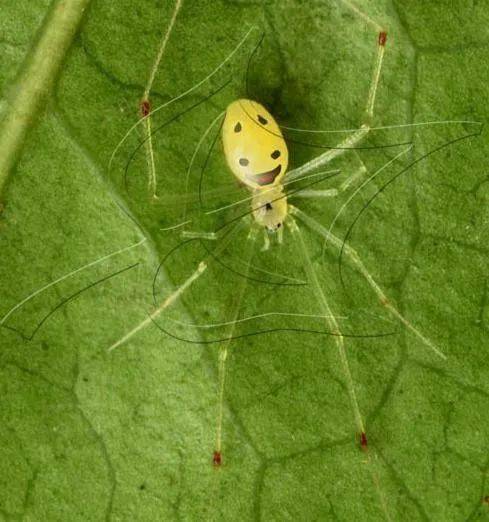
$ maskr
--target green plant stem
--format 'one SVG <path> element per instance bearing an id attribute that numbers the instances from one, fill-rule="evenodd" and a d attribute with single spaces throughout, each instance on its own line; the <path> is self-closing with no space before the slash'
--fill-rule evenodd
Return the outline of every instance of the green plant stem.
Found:
<path id="1" fill-rule="evenodd" d="M 70 46 L 85 11 L 91 0 L 56 0 L 43 22 L 40 36 L 25 60 L 17 80 L 11 91 L 12 95 L 7 101 L 5 115 L 0 128 L 0 195 L 4 192 L 5 185 L 22 149 L 26 134 L 35 121 L 35 117 L 53 86 L 56 77 L 65 55 Z"/>

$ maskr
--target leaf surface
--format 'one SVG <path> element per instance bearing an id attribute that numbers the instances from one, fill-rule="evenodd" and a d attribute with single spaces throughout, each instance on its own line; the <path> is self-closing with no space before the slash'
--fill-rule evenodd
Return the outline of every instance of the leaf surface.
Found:
<path id="1" fill-rule="evenodd" d="M 235 98 L 249 96 L 266 105 L 283 126 L 313 129 L 351 129 L 361 125 L 376 48 L 376 32 L 339 2 L 188 0 L 181 9 L 149 98 L 155 108 L 200 82 L 228 56 L 252 26 L 257 28 L 224 68 L 186 97 L 154 114 L 153 129 L 165 124 L 153 137 L 160 200 L 148 198 L 145 147 L 139 127 L 117 152 L 110 172 L 107 166 L 115 147 L 138 118 L 138 105 L 174 3 L 94 0 L 66 61 L 49 104 L 26 143 L 5 197 L 6 208 L 1 221 L 0 311 L 2 315 L 36 289 L 81 266 L 147 238 L 145 243 L 74 275 L 35 297 L 8 318 L 7 325 L 29 336 L 47 313 L 84 287 L 127 268 L 55 310 L 29 342 L 12 329 L 0 328 L 1 394 L 0 516 L 7 520 L 403 520 L 457 521 L 487 519 L 489 412 L 487 265 L 488 228 L 487 133 L 455 143 L 415 164 L 377 196 L 355 225 L 349 240 L 381 287 L 409 320 L 448 356 L 443 362 L 389 316 L 367 284 L 343 259 L 344 288 L 338 275 L 338 252 L 328 247 L 323 257 L 323 240 L 301 227 L 325 294 L 346 335 L 395 333 L 386 337 L 344 338 L 370 446 L 368 457 L 359 450 L 352 413 L 334 338 L 325 334 L 283 332 L 246 337 L 230 342 L 225 397 L 223 467 L 217 472 L 211 464 L 217 418 L 217 344 L 194 344 L 167 336 L 153 324 L 109 354 L 106 349 L 153 310 L 153 277 L 163 257 L 181 242 L 177 233 L 159 230 L 180 222 L 187 196 L 197 210 L 199 181 L 216 126 L 196 158 L 186 190 L 184 176 L 197 143 L 212 120 Z M 363 10 L 388 29 L 389 36 L 374 122 L 376 126 L 443 120 L 486 121 L 489 72 L 486 65 L 489 9 L 481 2 L 358 2 Z M 244 315 L 285 311 L 317 315 L 317 302 L 310 285 L 287 287 L 249 280 L 243 300 L 238 299 L 247 233 L 243 229 L 160 324 L 178 337 L 206 342 L 227 331 L 227 327 L 208 330 L 188 326 L 229 321 L 238 303 Z M 415 148 L 381 174 L 347 208 L 333 230 L 341 238 L 368 199 L 406 165 L 444 143 L 472 132 L 474 126 L 457 124 L 386 130 L 374 133 L 365 146 L 332 164 L 342 173 L 311 188 L 333 188 L 364 163 L 370 175 L 403 149 L 384 145 L 413 141 Z M 1 77 L 5 100 L 48 5 L 16 2 L 4 10 Z M 158 303 L 188 276 L 214 245 L 209 241 L 181 246 L 159 272 L 154 288 Z M 218 140 L 203 176 L 204 204 L 218 206 L 244 194 L 227 172 Z M 261 235 L 252 264 L 270 272 L 305 278 L 296 244 L 286 230 L 284 244 L 261 254 Z M 333 146 L 344 135 L 288 133 L 292 167 L 301 165 L 325 149 L 303 145 Z M 336 199 L 297 199 L 295 203 L 327 228 L 347 196 Z M 238 325 L 235 333 L 252 333 L 267 326 L 317 329 L 319 322 L 279 317 Z M 208 216 L 196 211 L 192 226 L 213 231 L 235 215 L 232 210 Z M 266 37 L 251 59 L 246 83 L 248 61 L 263 31 Z M 228 189 L 214 201 L 211 190 Z"/>

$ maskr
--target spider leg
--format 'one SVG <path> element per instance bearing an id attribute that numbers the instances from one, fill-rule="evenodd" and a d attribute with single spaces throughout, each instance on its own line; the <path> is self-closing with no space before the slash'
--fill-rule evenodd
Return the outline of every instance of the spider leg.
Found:
<path id="1" fill-rule="evenodd" d="M 293 180 L 305 175 L 317 169 L 318 168 L 328 164 L 334 159 L 340 156 L 346 152 L 352 149 L 361 141 L 366 137 L 369 132 L 369 127 L 365 122 L 357 131 L 334 147 L 301 166 L 288 172 L 286 175 L 286 180 Z"/>
<path id="2" fill-rule="evenodd" d="M 360 167 L 353 171 L 352 174 L 347 177 L 341 184 L 339 190 L 340 193 L 344 192 L 351 187 L 357 185 L 365 177 L 368 172 L 368 170 L 366 166 L 361 159 L 357 153 L 355 154 L 360 163 Z"/>
<path id="3" fill-rule="evenodd" d="M 294 193 L 290 198 L 314 198 L 312 199 L 321 198 L 329 198 L 336 197 L 340 192 L 336 189 L 326 189 L 322 190 L 308 189 L 303 189 L 305 190 L 300 190 Z"/>
<path id="4" fill-rule="evenodd" d="M 291 205 L 289 208 L 290 213 L 298 218 L 307 226 L 341 251 L 342 248 L 347 258 L 356 269 L 365 279 L 377 296 L 381 304 L 399 321 L 437 355 L 442 358 L 446 359 L 445 355 L 428 339 L 404 317 L 392 303 L 370 274 L 355 250 L 351 247 L 343 242 L 326 228 L 303 212 Z"/>
<path id="5" fill-rule="evenodd" d="M 146 84 L 142 99 L 140 101 L 140 114 L 144 121 L 143 128 L 143 133 L 145 140 L 145 144 L 148 174 L 148 190 L 153 199 L 158 199 L 157 192 L 157 184 L 155 160 L 152 131 L 150 94 L 154 81 L 157 72 L 171 33 L 175 23 L 177 15 L 180 10 L 183 0 L 176 0 L 174 10 L 165 34 L 163 36 L 158 51 L 157 55 L 151 69 L 147 84 Z"/>
<path id="6" fill-rule="evenodd" d="M 413 149 L 411 145 L 403 150 L 393 158 L 383 165 L 360 184 L 359 183 L 365 176 L 368 171 L 362 160 L 359 158 L 361 165 L 358 169 L 341 184 L 339 189 L 329 189 L 323 190 L 305 189 L 292 193 L 290 197 L 314 198 L 335 197 L 341 193 L 346 191 L 352 186 L 359 185 L 348 198 L 335 216 L 329 228 L 330 232 L 333 229 L 334 225 L 339 217 L 348 206 L 353 199 L 360 193 L 363 188 L 400 157 Z"/>
<path id="7" fill-rule="evenodd" d="M 109 347 L 108 351 L 111 351 L 125 343 L 136 334 L 154 321 L 164 310 L 168 308 L 176 302 L 194 282 L 204 274 L 208 267 L 208 257 L 203 258 L 198 264 L 196 268 L 190 276 L 181 284 L 145 319 L 139 323 L 125 335 Z M 240 225 L 237 225 L 223 238 L 211 255 L 210 260 L 218 257 L 226 248 L 234 236 L 234 234 Z"/>
<path id="8" fill-rule="evenodd" d="M 366 105 L 365 115 L 363 124 L 354 132 L 335 147 L 327 151 L 301 166 L 288 172 L 286 176 L 289 181 L 302 176 L 312 171 L 329 163 L 334 159 L 349 150 L 354 148 L 366 137 L 370 130 L 371 122 L 373 118 L 376 98 L 384 56 L 387 33 L 381 30 L 378 34 L 377 53 Z"/>
<path id="9" fill-rule="evenodd" d="M 251 259 L 253 255 L 257 234 L 257 227 L 253 224 L 247 239 L 247 250 L 245 256 L 246 268 L 244 273 L 245 277 L 239 278 L 238 288 L 236 294 L 236 299 L 234 307 L 232 323 L 230 327 L 228 339 L 224 343 L 220 345 L 219 352 L 218 377 L 219 386 L 218 397 L 218 410 L 215 449 L 213 455 L 213 464 L 217 467 L 221 465 L 222 461 L 222 437 L 224 409 L 224 398 L 226 374 L 226 363 L 228 356 L 229 349 L 235 330 L 241 307 L 242 300 L 247 287 L 247 277 Z"/>
<path id="10" fill-rule="evenodd" d="M 262 251 L 268 251 L 270 247 L 270 239 L 268 233 L 265 228 L 263 230 L 264 244 L 261 250 Z"/>
<path id="11" fill-rule="evenodd" d="M 141 330 L 150 324 L 167 308 L 177 301 L 184 292 L 207 270 L 207 262 L 201 261 L 193 273 L 165 299 L 161 305 L 157 308 L 144 320 L 137 325 L 125 335 L 109 347 L 108 351 L 111 351 L 118 347 L 126 342 Z"/>
<path id="12" fill-rule="evenodd" d="M 337 346 L 342 368 L 344 374 L 349 395 L 354 415 L 355 424 L 358 432 L 361 436 L 361 441 L 366 440 L 365 428 L 360 411 L 351 373 L 345 349 L 344 338 L 339 328 L 338 322 L 334 316 L 319 282 L 319 281 L 302 234 L 295 220 L 290 216 L 286 222 L 291 232 L 297 239 L 303 258 L 304 267 L 309 281 L 311 285 L 327 325 L 333 334 L 334 339 Z"/>
<path id="13" fill-rule="evenodd" d="M 289 194 L 289 198 L 304 198 L 313 199 L 334 198 L 354 187 L 360 184 L 361 180 L 365 177 L 368 172 L 367 168 L 358 153 L 354 152 L 359 165 L 341 184 L 339 188 L 323 189 L 310 189 L 306 188 L 294 191 Z"/>
<path id="14" fill-rule="evenodd" d="M 213 240 L 217 240 L 218 238 L 218 234 L 214 232 L 192 231 L 182 231 L 181 236 L 182 238 L 187 239 L 198 239 Z"/>
<path id="15" fill-rule="evenodd" d="M 356 185 L 365 175 L 368 172 L 366 167 L 360 159 L 361 166 L 357 169 L 340 185 L 339 189 L 306 189 L 293 192 L 290 197 L 293 198 L 309 198 L 313 199 L 322 198 L 331 198 L 336 197 L 341 193 L 349 189 L 352 185 Z"/>
<path id="16" fill-rule="evenodd" d="M 320 284 L 308 250 L 302 234 L 293 217 L 289 215 L 287 223 L 293 235 L 298 238 L 300 248 L 303 258 L 304 265 L 308 280 L 311 284 L 321 310 L 329 329 L 335 334 L 334 338 L 338 351 L 344 376 L 352 407 L 356 429 L 360 436 L 360 445 L 366 454 L 366 463 L 369 464 L 369 469 L 379 500 L 380 505 L 387 521 L 391 520 L 387 506 L 385 495 L 380 482 L 380 465 L 376 453 L 369 452 L 369 446 L 365 427 L 360 410 L 345 347 L 344 338 L 341 332 L 337 321 L 333 314 Z"/>

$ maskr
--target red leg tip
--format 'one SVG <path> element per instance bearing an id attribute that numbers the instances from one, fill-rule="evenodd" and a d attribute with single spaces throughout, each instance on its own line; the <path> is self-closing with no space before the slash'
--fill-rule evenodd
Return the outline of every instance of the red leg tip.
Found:
<path id="1" fill-rule="evenodd" d="M 213 454 L 213 458 L 212 461 L 214 466 L 216 467 L 220 467 L 222 463 L 222 457 L 221 452 L 217 451 L 216 450 Z"/>
<path id="2" fill-rule="evenodd" d="M 365 432 L 362 432 L 360 438 L 360 444 L 363 451 L 367 451 L 368 447 L 368 442 L 367 437 Z"/>
<path id="3" fill-rule="evenodd" d="M 382 31 L 379 34 L 378 42 L 381 47 L 382 45 L 382 47 L 386 45 L 387 37 L 387 32 Z"/>
<path id="4" fill-rule="evenodd" d="M 149 100 L 142 100 L 140 103 L 140 113 L 142 117 L 144 117 L 148 116 L 151 111 L 151 106 Z"/>

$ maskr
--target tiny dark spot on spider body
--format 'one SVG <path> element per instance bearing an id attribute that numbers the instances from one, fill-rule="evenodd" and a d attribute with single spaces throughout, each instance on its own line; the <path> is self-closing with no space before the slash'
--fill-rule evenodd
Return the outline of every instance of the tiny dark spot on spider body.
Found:
<path id="1" fill-rule="evenodd" d="M 272 204 L 270 203 L 266 203 L 265 207 L 267 211 L 273 210 L 272 209 Z"/>
<path id="2" fill-rule="evenodd" d="M 240 122 L 237 122 L 234 128 L 234 132 L 237 133 L 239 133 L 242 129 L 242 127 Z"/>
<path id="3" fill-rule="evenodd" d="M 273 159 L 277 159 L 279 158 L 281 154 L 279 150 L 275 150 L 271 155 L 271 156 Z"/>
<path id="4" fill-rule="evenodd" d="M 259 115 L 257 116 L 260 124 L 265 125 L 268 123 L 267 118 L 266 120 L 263 116 Z"/>
<path id="5" fill-rule="evenodd" d="M 239 164 L 242 166 L 247 166 L 249 164 L 249 160 L 245 158 L 240 158 L 239 160 Z"/>

